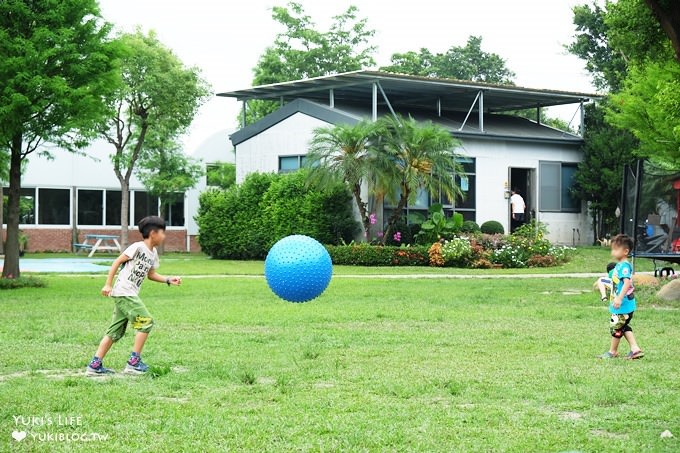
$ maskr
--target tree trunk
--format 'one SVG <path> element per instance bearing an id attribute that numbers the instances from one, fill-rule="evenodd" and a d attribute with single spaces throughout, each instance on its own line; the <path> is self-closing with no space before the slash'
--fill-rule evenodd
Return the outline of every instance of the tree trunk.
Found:
<path id="1" fill-rule="evenodd" d="M 129 213 L 130 211 L 129 207 L 130 201 L 129 186 L 129 182 L 124 179 L 126 178 L 119 178 L 121 189 L 121 238 L 120 243 L 123 250 L 128 246 Z"/>
<path id="2" fill-rule="evenodd" d="M 392 213 L 389 219 L 387 227 L 384 233 L 382 243 L 386 244 L 387 239 L 392 233 L 396 224 L 400 219 L 403 211 L 406 207 L 409 195 L 409 190 L 402 186 L 402 193 L 398 204 L 396 209 Z"/>
<path id="3" fill-rule="evenodd" d="M 21 162 L 22 134 L 15 134 L 12 139 L 9 179 L 8 206 L 7 235 L 5 255 L 2 276 L 5 278 L 20 278 L 19 255 L 19 227 L 21 184 Z"/>
<path id="4" fill-rule="evenodd" d="M 4 210 L 4 200 L 3 185 L 0 181 L 0 255 L 4 254 L 4 240 L 5 242 L 4 233 L 4 218 L 3 214 Z"/>
<path id="5" fill-rule="evenodd" d="M 645 0 L 645 2 L 651 10 L 669 39 L 670 40 L 675 53 L 676 60 L 680 61 L 680 6 L 677 1 L 669 1 L 667 7 L 662 6 L 660 1 L 656 0 Z"/>
<path id="6" fill-rule="evenodd" d="M 599 238 L 598 229 L 598 212 L 597 208 L 592 210 L 593 230 L 594 237 L 593 241 L 593 245 L 597 245 L 598 243 Z"/>
<path id="7" fill-rule="evenodd" d="M 362 224 L 365 232 L 365 237 L 368 238 L 370 231 L 370 220 L 367 212 L 367 208 L 366 204 L 361 199 L 361 188 L 359 184 L 355 184 L 352 188 L 352 192 L 359 212 L 362 220 Z"/>

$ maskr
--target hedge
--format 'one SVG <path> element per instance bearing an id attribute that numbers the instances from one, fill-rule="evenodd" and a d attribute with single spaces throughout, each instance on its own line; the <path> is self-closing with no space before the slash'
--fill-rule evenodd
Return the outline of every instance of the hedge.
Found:
<path id="1" fill-rule="evenodd" d="M 351 241 L 361 228 L 353 214 L 350 195 L 343 183 L 329 184 L 321 190 L 307 187 L 307 171 L 302 170 L 297 172 L 283 175 L 253 173 L 243 183 L 225 190 L 210 190 L 201 194 L 199 211 L 196 218 L 200 231 L 199 240 L 202 250 L 213 258 L 224 259 L 262 259 L 277 240 L 292 234 L 302 234 L 310 236 L 323 243 L 334 244 Z"/>
<path id="2" fill-rule="evenodd" d="M 391 246 L 377 246 L 364 243 L 357 244 L 334 246 L 326 246 L 332 260 L 333 264 L 342 265 L 371 266 L 425 266 L 429 265 L 428 247 L 418 246 L 401 247 Z"/>

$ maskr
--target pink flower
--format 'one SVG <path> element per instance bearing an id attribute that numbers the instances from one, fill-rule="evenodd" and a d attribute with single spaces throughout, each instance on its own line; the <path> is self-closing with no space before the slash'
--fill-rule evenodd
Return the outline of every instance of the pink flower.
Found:
<path id="1" fill-rule="evenodd" d="M 393 239 L 397 242 L 401 242 L 401 232 L 398 231 L 393 235 Z"/>
<path id="2" fill-rule="evenodd" d="M 375 225 L 377 222 L 377 218 L 375 214 L 373 212 L 369 217 L 369 221 L 371 225 Z"/>
<path id="3" fill-rule="evenodd" d="M 382 238 L 384 233 L 381 231 L 377 233 L 377 237 L 380 238 Z"/>

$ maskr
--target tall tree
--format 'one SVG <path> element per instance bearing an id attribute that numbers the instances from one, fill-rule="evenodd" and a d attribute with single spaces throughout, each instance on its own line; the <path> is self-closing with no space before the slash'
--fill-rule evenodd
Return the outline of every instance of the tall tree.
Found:
<path id="1" fill-rule="evenodd" d="M 600 91 L 619 91 L 627 72 L 627 63 L 623 53 L 610 46 L 608 33 L 609 28 L 605 20 L 606 11 L 594 1 L 591 5 L 586 4 L 575 6 L 573 10 L 573 20 L 577 32 L 574 37 L 574 41 L 566 46 L 567 51 L 585 61 L 586 70 L 591 74 L 593 85 Z"/>
<path id="2" fill-rule="evenodd" d="M 358 8 L 352 5 L 343 13 L 333 17 L 333 22 L 328 30 L 320 31 L 311 17 L 306 14 L 301 4 L 290 1 L 285 7 L 277 6 L 272 9 L 272 19 L 285 29 L 277 35 L 273 44 L 264 51 L 253 71 L 254 75 L 253 84 L 259 85 L 283 82 L 363 69 L 375 64 L 373 57 L 377 48 L 368 43 L 376 31 L 368 27 L 367 19 L 358 19 Z M 276 110 L 278 102 L 255 100 L 248 103 L 247 121 L 249 124 Z"/>
<path id="3" fill-rule="evenodd" d="M 611 233 L 617 231 L 618 223 L 615 213 L 620 201 L 623 169 L 625 164 L 630 164 L 634 160 L 633 151 L 637 145 L 637 141 L 633 135 L 627 131 L 619 129 L 610 125 L 605 122 L 605 105 L 591 104 L 586 107 L 585 141 L 582 148 L 583 158 L 575 175 L 575 183 L 572 194 L 580 199 L 587 201 L 591 216 L 594 236 L 593 243 Z"/>
<path id="4" fill-rule="evenodd" d="M 175 54 L 161 43 L 153 32 L 146 34 L 139 31 L 121 36 L 118 40 L 126 50 L 121 62 L 123 85 L 108 98 L 109 116 L 99 125 L 99 132 L 115 149 L 112 159 L 114 172 L 120 184 L 122 194 L 121 211 L 121 244 L 125 246 L 128 242 L 129 216 L 129 186 L 131 177 L 143 152 L 147 135 L 160 134 L 175 136 L 183 132 L 191 123 L 199 107 L 209 95 L 208 84 L 201 78 L 198 68 L 185 66 Z"/>
<path id="5" fill-rule="evenodd" d="M 216 162 L 209 166 L 206 171 L 207 185 L 211 187 L 217 187 L 221 189 L 227 189 L 236 184 L 236 167 L 234 163 L 220 162 Z"/>
<path id="6" fill-rule="evenodd" d="M 172 138 L 164 137 L 147 144 L 144 149 L 140 158 L 140 164 L 136 170 L 136 174 L 149 193 L 160 198 L 160 212 L 167 219 L 167 213 L 170 206 L 184 197 L 184 193 L 195 186 L 204 173 L 202 166 L 199 161 L 185 154 L 180 143 Z"/>
<path id="7" fill-rule="evenodd" d="M 442 195 L 452 199 L 462 194 L 455 182 L 455 175 L 461 171 L 460 166 L 457 162 L 454 150 L 459 144 L 447 129 L 432 123 L 421 123 L 410 117 L 406 118 L 387 116 L 378 121 L 379 130 L 375 144 L 375 156 L 372 167 L 372 177 L 375 190 L 396 202 L 396 207 L 389 218 L 382 242 L 387 241 L 403 214 L 408 202 L 412 202 L 419 190 L 426 190 L 435 197 Z"/>
<path id="8" fill-rule="evenodd" d="M 372 160 L 371 143 L 375 140 L 377 131 L 375 123 L 367 121 L 363 121 L 353 125 L 341 124 L 334 126 L 315 129 L 307 159 L 307 165 L 310 169 L 310 179 L 313 184 L 322 187 L 326 186 L 333 180 L 339 179 L 345 183 L 352 194 L 355 205 L 360 215 L 366 238 L 369 234 L 370 222 L 367 204 L 361 197 L 361 184 L 368 179 L 373 164 Z"/>
<path id="9" fill-rule="evenodd" d="M 482 36 L 470 36 L 465 46 L 453 46 L 443 53 L 432 53 L 429 49 L 421 48 L 419 52 L 411 51 L 404 53 L 396 53 L 391 56 L 391 65 L 380 68 L 382 71 L 438 78 L 449 78 L 499 84 L 513 84 L 515 73 L 508 69 L 505 60 L 497 54 L 482 51 Z"/>
<path id="10" fill-rule="evenodd" d="M 7 234 L 3 278 L 16 278 L 20 276 L 19 259 L 19 225 L 22 163 L 45 142 L 51 142 L 66 150 L 74 150 L 85 145 L 90 137 L 90 132 L 106 111 L 102 99 L 118 86 L 120 77 L 116 65 L 119 46 L 109 41 L 111 26 L 102 20 L 96 0 L 5 0 L 0 3 L 0 108 L 0 151 L 9 153 L 9 177 Z"/>

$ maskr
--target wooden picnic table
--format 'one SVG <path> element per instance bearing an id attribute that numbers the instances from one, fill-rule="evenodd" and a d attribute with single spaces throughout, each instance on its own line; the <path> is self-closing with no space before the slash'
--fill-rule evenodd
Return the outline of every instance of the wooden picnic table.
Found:
<path id="1" fill-rule="evenodd" d="M 78 244 L 73 244 L 77 254 L 82 250 L 90 250 L 88 257 L 92 257 L 97 251 L 114 252 L 121 252 L 121 246 L 119 242 L 119 236 L 113 235 L 91 234 L 86 234 L 84 243 Z"/>

